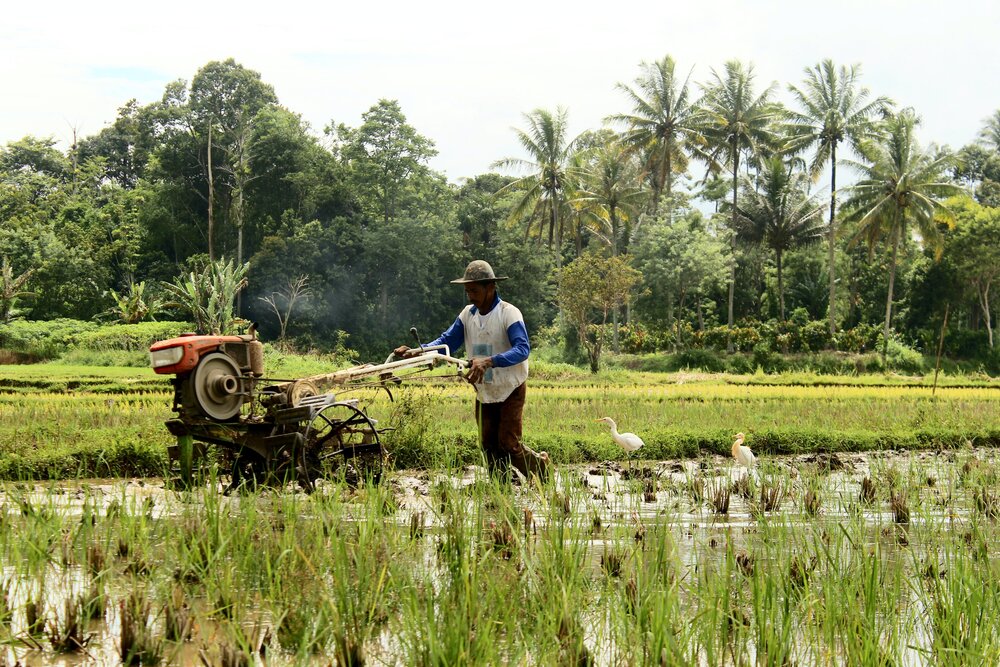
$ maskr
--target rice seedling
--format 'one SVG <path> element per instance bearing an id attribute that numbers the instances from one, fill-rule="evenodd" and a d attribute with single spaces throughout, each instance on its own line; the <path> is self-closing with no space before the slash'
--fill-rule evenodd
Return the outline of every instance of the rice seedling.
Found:
<path id="1" fill-rule="evenodd" d="M 80 596 L 81 610 L 82 616 L 85 621 L 101 620 L 104 616 L 106 604 L 106 583 L 105 574 L 100 576 L 93 577 L 89 589 Z"/>
<path id="2" fill-rule="evenodd" d="M 607 576 L 613 577 L 617 577 L 621 576 L 623 566 L 627 555 L 624 549 L 618 546 L 607 549 L 601 554 L 600 564 Z"/>
<path id="3" fill-rule="evenodd" d="M 977 511 L 990 520 L 996 520 L 1000 515 L 1000 495 L 981 486 L 974 491 L 974 506 Z"/>
<path id="4" fill-rule="evenodd" d="M 48 637 L 50 644 L 55 651 L 62 653 L 67 653 L 83 651 L 92 636 L 86 634 L 84 627 L 87 619 L 84 610 L 85 600 L 68 596 L 64 600 L 63 612 L 61 616 L 57 614 L 48 620 Z"/>
<path id="5" fill-rule="evenodd" d="M 965 449 L 950 462 L 895 453 L 856 457 L 843 453 L 888 440 L 901 448 L 985 432 L 998 400 L 995 391 L 948 389 L 931 409 L 918 388 L 688 385 L 611 384 L 541 386 L 526 414 L 526 436 L 533 447 L 555 446 L 561 477 L 545 489 L 470 479 L 464 464 L 479 461 L 474 433 L 450 410 L 467 396 L 436 387 L 419 437 L 410 437 L 408 455 L 418 457 L 447 441 L 452 469 L 415 473 L 423 490 L 402 500 L 392 488 L 352 487 L 341 479 L 323 485 L 311 496 L 264 489 L 224 498 L 211 486 L 211 469 L 203 487 L 146 501 L 148 489 L 72 496 L 49 486 L 15 485 L 1 490 L 0 552 L 14 613 L 1 613 L 17 636 L 28 638 L 25 603 L 46 589 L 44 622 L 61 622 L 67 596 L 101 598 L 105 596 L 146 581 L 144 626 L 177 644 L 186 643 L 204 664 L 444 664 L 993 664 L 1000 607 L 987 593 L 996 587 L 997 500 L 989 482 L 997 472 L 978 449 Z M 580 414 L 614 408 L 637 423 L 644 409 L 652 415 L 644 432 L 650 459 L 682 453 L 699 463 L 637 468 L 634 480 L 604 475 L 605 487 L 590 482 L 611 466 L 569 467 L 564 461 L 607 458 L 617 453 L 577 424 Z M 768 453 L 758 482 L 745 475 L 730 482 L 714 450 L 730 443 L 717 424 L 737 420 Z M 20 395 L 19 414 L 37 414 L 35 404 L 51 398 L 68 433 L 73 431 L 69 414 L 109 424 L 129 411 L 88 399 Z M 906 499 L 909 522 L 861 507 L 896 496 Z M 752 521 L 723 518 L 724 493 L 745 497 Z M 812 468 L 776 453 L 825 449 Z M 0 394 L 0 439 L 6 431 L 13 404 Z M 71 590 L 39 585 L 70 572 L 77 578 Z M 124 617 L 129 597 L 110 609 L 108 628 Z M 249 637 L 257 623 L 273 629 L 273 640 Z M 161 414 L 136 424 L 152 433 L 161 428 Z M 166 660 L 163 645 L 141 663 Z M 921 413 L 919 441 L 911 419 Z"/>
<path id="6" fill-rule="evenodd" d="M 862 504 L 870 504 L 874 502 L 877 496 L 876 485 L 870 476 L 865 476 L 861 481 L 859 497 Z"/>
<path id="7" fill-rule="evenodd" d="M 119 603 L 120 622 L 119 655 L 123 665 L 155 665 L 162 661 L 164 651 L 163 640 L 154 634 L 151 624 L 151 604 L 143 590 L 135 589 Z"/>
<path id="8" fill-rule="evenodd" d="M 653 479 L 646 479 L 643 483 L 643 501 L 647 503 L 654 503 L 657 501 L 656 486 L 656 481 Z"/>
<path id="9" fill-rule="evenodd" d="M 774 512 L 778 510 L 787 494 L 787 487 L 785 482 L 780 478 L 777 477 L 761 481 L 759 499 L 752 507 L 753 511 L 758 514 L 764 512 Z"/>
<path id="10" fill-rule="evenodd" d="M 32 637 L 39 636 L 43 634 L 45 630 L 45 621 L 44 612 L 40 599 L 30 599 L 24 604 L 25 621 L 27 636 Z"/>
<path id="11" fill-rule="evenodd" d="M 172 589 L 167 600 L 163 605 L 164 637 L 167 641 L 178 642 L 187 641 L 191 636 L 193 625 L 193 615 L 187 601 L 184 589 L 176 585 Z"/>
<path id="12" fill-rule="evenodd" d="M 908 524 L 910 520 L 910 509 L 907 497 L 904 493 L 895 493 L 891 496 L 890 503 L 895 523 L 900 524 Z"/>
<path id="13" fill-rule="evenodd" d="M 425 521 L 423 512 L 416 511 L 410 514 L 409 535 L 411 540 L 415 540 L 424 536 L 424 525 Z"/>
<path id="14" fill-rule="evenodd" d="M 686 489 L 692 503 L 696 506 L 700 506 L 705 501 L 705 485 L 704 478 L 700 476 L 689 476 L 686 480 Z"/>
<path id="15" fill-rule="evenodd" d="M 710 505 L 715 513 L 721 515 L 726 515 L 729 511 L 731 491 L 729 485 L 721 482 L 716 484 L 711 488 Z"/>

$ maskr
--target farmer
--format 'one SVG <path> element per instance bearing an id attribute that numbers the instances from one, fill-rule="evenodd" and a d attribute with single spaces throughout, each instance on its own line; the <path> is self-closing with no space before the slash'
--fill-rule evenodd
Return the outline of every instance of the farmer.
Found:
<path id="1" fill-rule="evenodd" d="M 508 473 L 508 463 L 528 478 L 534 473 L 542 481 L 547 480 L 550 462 L 547 452 L 536 452 L 522 443 L 522 414 L 525 401 L 530 344 L 521 312 L 514 305 L 501 300 L 495 284 L 506 277 L 496 277 L 491 265 L 481 259 L 470 262 L 462 278 L 450 282 L 463 285 L 470 304 L 463 309 L 450 327 L 427 347 L 446 343 L 452 353 L 464 345 L 470 364 L 466 378 L 476 389 L 475 413 L 488 469 L 491 475 Z M 419 352 L 404 345 L 393 350 L 397 356 L 409 356 Z"/>

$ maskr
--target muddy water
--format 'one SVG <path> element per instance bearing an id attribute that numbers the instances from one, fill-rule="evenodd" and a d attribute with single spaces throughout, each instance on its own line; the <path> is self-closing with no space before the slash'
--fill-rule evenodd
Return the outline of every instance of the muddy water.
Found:
<path id="1" fill-rule="evenodd" d="M 518 504 L 531 514 L 537 530 L 551 520 L 567 520 L 591 527 L 590 566 L 598 572 L 602 555 L 617 542 L 613 537 L 668 526 L 676 537 L 677 556 L 683 565 L 692 567 L 710 558 L 724 559 L 727 545 L 736 551 L 749 544 L 763 517 L 754 499 L 731 493 L 728 513 L 713 512 L 709 499 L 718 488 L 740 488 L 749 472 L 719 456 L 699 460 L 638 462 L 627 468 L 615 463 L 561 466 L 557 477 L 564 508 L 525 483 L 512 487 Z M 960 526 L 966 517 L 954 516 L 952 490 L 934 485 L 955 475 L 956 453 L 930 453 L 879 452 L 867 454 L 811 455 L 770 459 L 756 475 L 781 479 L 788 485 L 782 505 L 768 515 L 778 517 L 787 531 L 794 531 L 808 520 L 815 530 L 836 530 L 839 523 L 858 519 L 856 507 L 863 479 L 882 466 L 905 472 L 916 469 L 926 479 L 928 500 L 904 530 L 911 554 L 920 552 L 921 522 L 946 519 Z M 43 638 L 29 641 L 25 603 L 44 592 L 51 609 L 62 609 L 64 601 L 85 592 L 89 576 L 78 567 L 48 568 L 43 576 L 24 580 L 13 565 L 4 563 L 0 582 L 6 585 L 8 609 L 13 610 L 7 629 L 15 641 L 0 649 L 0 665 L 119 665 L 120 610 L 110 603 L 102 620 L 89 623 L 90 641 L 82 653 L 56 654 Z M 180 515 L 191 498 L 168 489 L 162 479 L 92 480 L 11 486 L 0 495 L 0 508 L 13 515 L 27 507 L 67 517 L 116 512 L 143 513 L 152 520 L 169 520 Z M 469 467 L 454 475 L 425 471 L 397 471 L 385 483 L 390 484 L 400 510 L 388 519 L 405 531 L 417 520 L 430 536 L 440 530 L 433 489 L 442 483 L 467 492 L 470 504 L 474 485 L 483 483 L 481 468 Z M 824 478 L 820 516 L 805 518 L 800 480 L 808 476 Z M 399 651 L 392 633 L 385 629 L 367 653 L 374 664 L 397 664 Z M 205 644 L 187 643 L 166 657 L 169 664 L 197 664 Z M 874 526 L 894 526 L 893 515 L 882 502 L 877 505 L 884 511 L 866 510 L 862 519 Z M 926 648 L 928 639 L 917 635 L 904 658 L 905 664 L 923 664 L 918 648 Z M 901 534 L 896 529 L 870 531 L 872 541 L 898 542 Z M 433 550 L 428 546 L 424 567 L 433 570 Z M 212 637 L 211 621 L 199 629 L 200 637 Z M 610 660 L 597 644 L 594 652 L 601 663 Z M 691 488 L 700 484 L 702 501 L 697 502 Z M 108 590 L 108 599 L 119 600 L 125 593 Z M 235 496 L 225 501 L 236 505 L 242 500 Z M 317 658 L 316 664 L 328 664 L 328 658 Z M 268 664 L 287 664 L 279 657 Z"/>

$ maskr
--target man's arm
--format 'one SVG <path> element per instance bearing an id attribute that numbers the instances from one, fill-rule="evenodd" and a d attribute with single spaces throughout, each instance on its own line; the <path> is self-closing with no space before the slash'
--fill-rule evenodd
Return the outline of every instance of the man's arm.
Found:
<path id="1" fill-rule="evenodd" d="M 508 339 L 512 346 L 510 350 L 492 357 L 492 366 L 499 368 L 509 367 L 520 363 L 524 361 L 529 357 L 530 351 L 530 344 L 526 330 L 523 321 L 515 321 L 508 327 L 507 332 Z"/>
<path id="2" fill-rule="evenodd" d="M 436 339 L 426 345 L 420 347 L 429 347 L 442 344 L 447 345 L 451 354 L 454 355 L 459 348 L 463 346 L 465 340 L 464 327 L 460 315 L 447 330 Z"/>

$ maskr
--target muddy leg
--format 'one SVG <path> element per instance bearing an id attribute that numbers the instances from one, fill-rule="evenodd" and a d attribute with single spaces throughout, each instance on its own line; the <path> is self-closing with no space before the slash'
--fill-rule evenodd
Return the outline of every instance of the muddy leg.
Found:
<path id="1" fill-rule="evenodd" d="M 532 474 L 537 475 L 542 482 L 547 481 L 549 472 L 549 461 L 547 453 L 538 453 L 522 443 L 522 419 L 526 393 L 526 385 L 522 384 L 504 402 L 500 403 L 499 436 L 499 446 L 504 453 L 509 456 L 511 464 L 523 474 L 526 478 L 530 478 Z"/>

